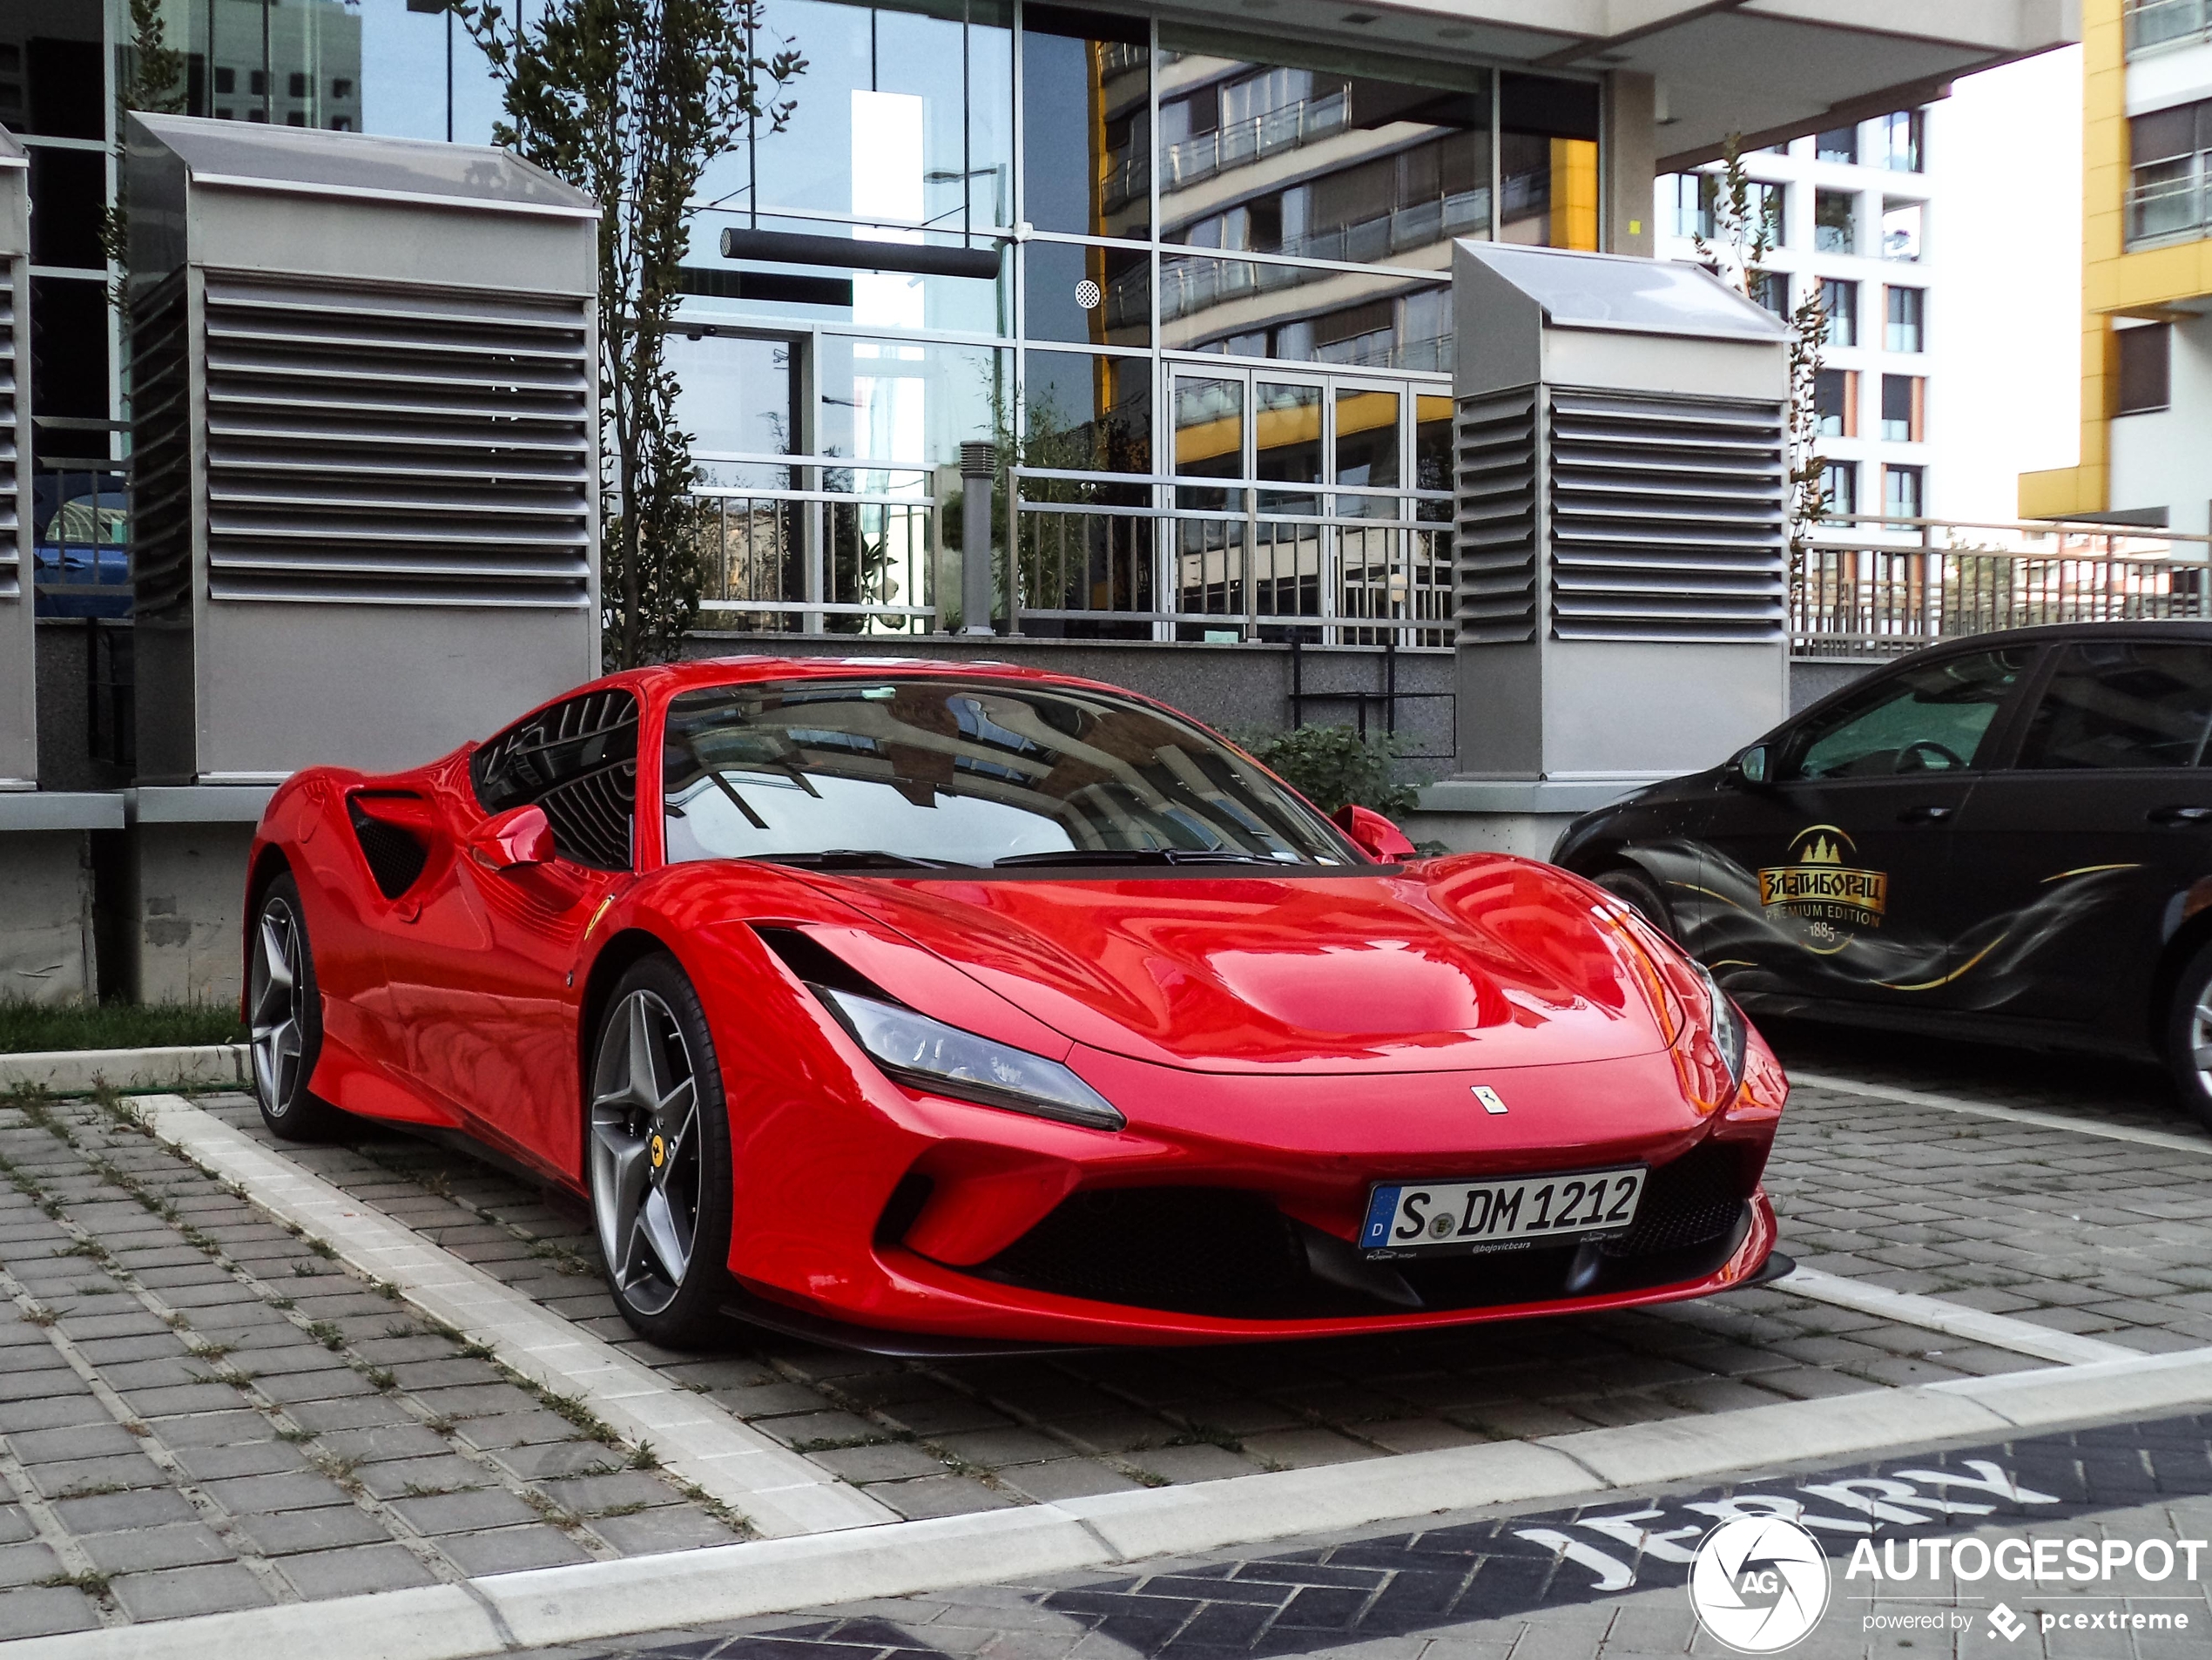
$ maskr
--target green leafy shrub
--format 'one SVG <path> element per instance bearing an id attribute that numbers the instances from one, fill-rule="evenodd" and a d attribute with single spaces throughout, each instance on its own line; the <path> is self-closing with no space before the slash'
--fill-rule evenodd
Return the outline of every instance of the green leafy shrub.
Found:
<path id="1" fill-rule="evenodd" d="M 1397 734 L 1378 732 L 1364 739 L 1350 725 L 1310 725 L 1286 732 L 1245 734 L 1240 741 L 1258 759 L 1284 779 L 1324 812 L 1332 813 L 1348 803 L 1364 806 L 1396 820 L 1415 809 L 1420 781 L 1397 781 L 1397 761 L 1406 746 Z"/>

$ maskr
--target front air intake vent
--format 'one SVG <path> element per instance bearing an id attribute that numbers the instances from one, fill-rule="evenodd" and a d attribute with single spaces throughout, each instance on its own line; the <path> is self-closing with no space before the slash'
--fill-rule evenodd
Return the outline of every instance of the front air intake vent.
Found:
<path id="1" fill-rule="evenodd" d="M 1548 427 L 1551 633 L 1557 638 L 1689 642 L 1774 641 L 1785 625 L 1788 475 L 1784 410 L 1778 403 L 1736 400 L 1645 397 L 1558 390 L 1549 395 Z"/>
<path id="2" fill-rule="evenodd" d="M 1460 638 L 1478 643 L 1506 643 L 1534 639 L 1536 624 L 1537 394 L 1532 388 L 1463 401 L 1458 408 L 1456 433 Z"/>
<path id="3" fill-rule="evenodd" d="M 207 554 L 210 597 L 225 599 L 557 607 L 586 604 L 597 460 L 591 441 L 596 374 L 583 300 L 210 275 L 205 287 Z"/>

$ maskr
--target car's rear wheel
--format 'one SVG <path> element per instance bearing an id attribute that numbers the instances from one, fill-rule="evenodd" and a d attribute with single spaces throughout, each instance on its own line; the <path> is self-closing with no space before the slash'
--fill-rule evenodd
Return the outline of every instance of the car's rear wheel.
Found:
<path id="1" fill-rule="evenodd" d="M 642 1337 L 669 1348 L 705 1346 L 725 1326 L 718 1308 L 727 1292 L 732 1200 L 728 1122 L 719 1070 L 697 994 L 679 968 L 666 957 L 653 956 L 632 965 L 613 989 L 598 1028 L 590 1090 L 587 1161 L 592 1208 L 609 1283 L 624 1318 Z"/>
<path id="2" fill-rule="evenodd" d="M 2167 1015 L 2163 1049 L 2167 1065 L 2183 1104 L 2208 1127 L 2212 1127 L 2212 943 L 2208 943 L 2190 958 L 2179 976 Z"/>
<path id="3" fill-rule="evenodd" d="M 315 1140 L 328 1135 L 342 1119 L 340 1111 L 308 1090 L 321 1043 L 320 1006 L 312 950 L 296 880 L 287 872 L 274 878 L 263 891 L 256 908 L 248 955 L 246 1008 L 256 1100 L 265 1124 L 274 1135 L 289 1140 Z"/>
<path id="4" fill-rule="evenodd" d="M 1614 867 L 1601 873 L 1593 879 L 1598 886 L 1629 904 L 1653 927 L 1670 939 L 1676 937 L 1666 904 L 1656 885 L 1640 871 L 1629 867 Z"/>

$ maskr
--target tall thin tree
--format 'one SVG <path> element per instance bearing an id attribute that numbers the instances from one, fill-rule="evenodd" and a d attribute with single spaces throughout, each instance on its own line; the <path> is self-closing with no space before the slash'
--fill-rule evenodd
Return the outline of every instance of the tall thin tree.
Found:
<path id="1" fill-rule="evenodd" d="M 681 298 L 680 271 L 691 241 L 691 205 L 707 167 L 759 129 L 781 130 L 795 105 L 783 95 L 806 64 L 786 41 L 763 55 L 759 44 L 766 36 L 762 0 L 552 0 L 511 13 L 494 0 L 459 0 L 455 10 L 502 84 L 506 119 L 495 127 L 495 140 L 588 193 L 600 205 L 598 317 L 603 437 L 603 493 L 610 503 L 601 545 L 607 661 L 615 667 L 673 657 L 698 612 L 701 523 L 690 494 L 696 479 L 690 438 L 677 420 L 678 379 L 667 361 L 667 342 Z"/>

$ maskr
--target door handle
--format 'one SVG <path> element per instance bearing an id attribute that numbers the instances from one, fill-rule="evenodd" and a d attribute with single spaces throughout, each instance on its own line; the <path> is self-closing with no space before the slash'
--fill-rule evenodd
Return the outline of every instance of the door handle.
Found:
<path id="1" fill-rule="evenodd" d="M 1905 807 L 1896 814 L 1898 822 L 1907 824 L 1928 823 L 1939 821 L 1951 817 L 1955 809 L 1949 806 L 1927 804 Z"/>
<path id="2" fill-rule="evenodd" d="M 2212 821 L 2212 806 L 2185 805 L 2168 805 L 2151 809 L 2146 815 L 2149 822 L 2159 825 L 2193 825 Z"/>

